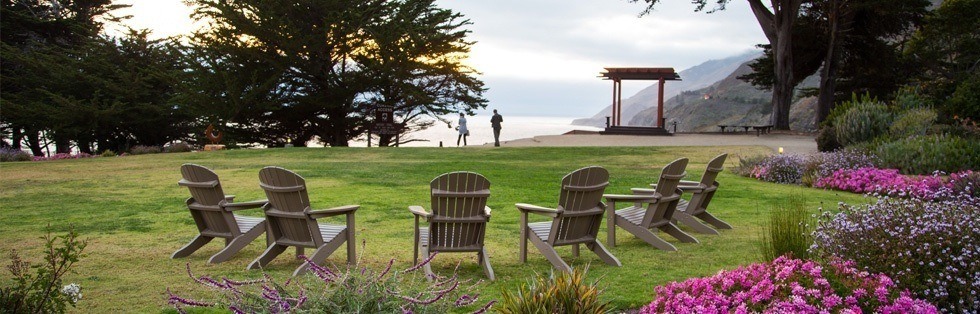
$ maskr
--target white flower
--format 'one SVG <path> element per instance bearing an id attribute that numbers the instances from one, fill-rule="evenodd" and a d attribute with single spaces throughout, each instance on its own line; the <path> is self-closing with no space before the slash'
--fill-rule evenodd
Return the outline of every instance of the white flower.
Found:
<path id="1" fill-rule="evenodd" d="M 81 286 L 75 283 L 70 284 L 66 285 L 62 288 L 61 292 L 66 295 L 70 298 L 73 304 L 78 302 L 78 300 L 82 299 Z"/>

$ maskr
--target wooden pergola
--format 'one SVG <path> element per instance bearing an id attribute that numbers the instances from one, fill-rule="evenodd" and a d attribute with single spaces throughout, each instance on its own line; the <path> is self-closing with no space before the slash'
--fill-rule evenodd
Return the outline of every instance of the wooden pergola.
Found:
<path id="1" fill-rule="evenodd" d="M 665 129 L 663 117 L 664 87 L 665 81 L 670 80 L 681 80 L 680 76 L 671 68 L 629 67 L 610 67 L 605 69 L 606 71 L 600 73 L 600 77 L 605 80 L 613 80 L 613 93 L 612 114 L 607 128 L 605 133 L 610 134 L 668 134 Z M 658 116 L 656 122 L 656 127 L 626 127 L 622 126 L 622 80 L 654 80 L 658 81 L 659 86 L 658 101 Z"/>

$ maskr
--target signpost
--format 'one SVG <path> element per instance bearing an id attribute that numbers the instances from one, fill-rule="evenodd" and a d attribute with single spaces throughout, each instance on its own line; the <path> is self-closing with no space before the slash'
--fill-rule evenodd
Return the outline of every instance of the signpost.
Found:
<path id="1" fill-rule="evenodd" d="M 394 122 L 394 117 L 393 108 L 389 106 L 379 106 L 375 111 L 375 118 L 374 123 L 370 129 L 369 127 L 368 138 L 368 147 L 371 147 L 371 135 L 372 133 L 380 135 L 392 135 L 396 136 L 395 143 L 397 145 L 400 132 L 404 125 Z"/>

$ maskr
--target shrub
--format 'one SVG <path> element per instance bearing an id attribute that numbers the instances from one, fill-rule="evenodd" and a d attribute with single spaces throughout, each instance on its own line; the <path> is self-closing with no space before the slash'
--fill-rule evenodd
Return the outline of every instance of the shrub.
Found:
<path id="1" fill-rule="evenodd" d="M 797 155 L 772 155 L 765 158 L 753 167 L 750 176 L 767 182 L 784 183 L 789 183 L 796 184 L 801 182 L 802 177 L 805 166 L 806 160 L 803 156 Z"/>
<path id="2" fill-rule="evenodd" d="M 840 205 L 840 212 L 835 214 L 825 212 L 820 218 L 814 233 L 813 251 L 825 257 L 836 257 L 854 261 L 859 268 L 872 272 L 884 273 L 895 279 L 898 286 L 910 290 L 917 295 L 928 300 L 946 312 L 969 312 L 980 308 L 980 253 L 980 209 L 976 203 L 956 199 L 933 202 L 916 199 L 894 199 L 882 198 L 874 204 L 859 206 Z"/>
<path id="3" fill-rule="evenodd" d="M 877 137 L 886 134 L 893 119 L 893 115 L 885 104 L 881 103 L 866 96 L 860 100 L 854 99 L 848 109 L 838 116 L 837 115 L 832 123 L 834 127 L 837 140 L 841 145 L 845 147 L 849 145 L 873 140 Z"/>
<path id="4" fill-rule="evenodd" d="M 787 254 L 796 258 L 805 259 L 809 257 L 808 250 L 812 243 L 810 235 L 813 227 L 812 217 L 808 214 L 805 199 L 801 197 L 795 197 L 788 206 L 775 206 L 771 212 L 768 225 L 764 227 L 761 245 L 761 251 L 764 259 L 770 261 Z"/>
<path id="5" fill-rule="evenodd" d="M 161 148 L 156 146 L 148 146 L 138 145 L 130 148 L 129 154 L 133 155 L 154 154 L 161 153 Z"/>
<path id="6" fill-rule="evenodd" d="M 893 139 L 900 139 L 915 136 L 921 136 L 925 135 L 932 130 L 938 117 L 937 113 L 933 110 L 928 108 L 918 108 L 905 111 L 898 116 L 889 128 L 889 136 Z"/>
<path id="7" fill-rule="evenodd" d="M 927 135 L 897 140 L 893 142 L 883 144 L 878 147 L 876 155 L 880 158 L 882 167 L 899 169 L 906 174 L 929 174 L 937 170 L 949 173 L 980 168 L 980 141 L 968 140 L 960 137 L 944 135 Z"/>
<path id="8" fill-rule="evenodd" d="M 72 283 L 68 285 L 62 286 L 65 275 L 73 271 L 72 266 L 82 258 L 86 242 L 78 239 L 78 235 L 70 225 L 68 232 L 65 236 L 51 236 L 50 232 L 42 238 L 45 242 L 45 254 L 43 263 L 33 264 L 20 258 L 16 251 L 11 251 L 11 263 L 7 268 L 13 276 L 11 285 L 7 287 L 0 287 L 0 313 L 65 313 L 68 305 L 74 307 L 82 297 L 81 288 L 78 284 Z M 55 243 L 60 241 L 61 245 L 57 248 Z"/>
<path id="9" fill-rule="evenodd" d="M 0 162 L 28 161 L 34 160 L 31 154 L 19 149 L 9 148 L 0 148 Z"/>
<path id="10" fill-rule="evenodd" d="M 561 272 L 552 275 L 550 279 L 542 276 L 537 276 L 534 280 L 520 286 L 514 294 L 508 290 L 502 290 L 501 301 L 496 310 L 501 313 L 509 314 L 516 313 L 608 313 L 612 311 L 608 302 L 602 302 L 599 297 L 602 291 L 597 287 L 598 281 L 588 284 L 585 281 L 586 270 L 574 269 L 571 273 Z"/>
<path id="11" fill-rule="evenodd" d="M 189 152 L 193 151 L 193 150 L 192 146 L 186 143 L 182 142 L 178 142 L 164 147 L 163 152 L 168 153 L 172 153 Z"/>
<path id="12" fill-rule="evenodd" d="M 310 270 L 305 276 L 292 278 L 281 285 L 268 275 L 256 280 L 238 281 L 225 278 L 218 279 L 208 276 L 194 277 L 188 264 L 187 273 L 194 281 L 216 292 L 216 300 L 195 300 L 181 297 L 167 290 L 168 303 L 180 311 L 185 307 L 201 307 L 224 308 L 236 313 L 261 313 L 265 312 L 282 313 L 299 312 L 322 313 L 444 313 L 455 307 L 469 306 L 478 301 L 479 295 L 462 293 L 474 286 L 466 281 L 460 281 L 454 273 L 450 278 L 439 277 L 432 283 L 426 283 L 425 276 L 415 272 L 433 259 L 434 254 L 420 264 L 399 272 L 391 270 L 395 260 L 390 260 L 386 268 L 380 271 L 351 268 L 342 271 L 321 266 L 307 259 L 310 264 Z M 484 312 L 495 302 L 491 301 L 477 311 Z"/>
<path id="13" fill-rule="evenodd" d="M 757 155 L 755 156 L 751 156 L 745 157 L 739 156 L 739 162 L 737 166 L 732 167 L 732 172 L 738 175 L 747 177 L 751 177 L 752 170 L 763 160 L 767 157 L 763 155 Z"/>
<path id="14" fill-rule="evenodd" d="M 877 163 L 877 159 L 874 155 L 870 155 L 855 149 L 845 149 L 832 152 L 815 154 L 811 156 L 808 164 L 813 165 L 812 170 L 814 173 L 814 177 L 818 179 L 830 176 L 836 171 L 842 169 L 857 169 L 865 167 L 872 167 Z"/>
<path id="15" fill-rule="evenodd" d="M 47 161 L 58 160 L 71 159 L 92 158 L 97 156 L 84 153 L 73 154 L 65 153 L 59 153 L 47 157 L 43 156 L 34 156 L 33 159 L 35 161 Z"/>
<path id="16" fill-rule="evenodd" d="M 102 157 L 114 157 L 118 155 L 113 151 L 111 150 L 105 150 L 99 155 Z"/>
<path id="17" fill-rule="evenodd" d="M 843 147 L 838 141 L 836 137 L 836 129 L 832 126 L 828 125 L 820 128 L 817 135 L 815 139 L 817 143 L 818 150 L 822 152 L 828 152 L 837 150 Z"/>
<path id="18" fill-rule="evenodd" d="M 907 290 L 900 290 L 888 276 L 857 271 L 852 264 L 845 262 L 831 262 L 827 268 L 811 261 L 780 257 L 769 263 L 754 264 L 727 271 L 722 271 L 711 277 L 689 279 L 683 282 L 674 282 L 655 288 L 656 298 L 639 313 L 847 313 L 936 313 L 937 309 L 926 301 L 912 298 Z"/>

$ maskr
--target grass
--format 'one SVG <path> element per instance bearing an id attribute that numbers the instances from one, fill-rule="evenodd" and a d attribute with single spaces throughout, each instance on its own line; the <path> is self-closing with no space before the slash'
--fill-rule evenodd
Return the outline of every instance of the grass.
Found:
<path id="1" fill-rule="evenodd" d="M 428 181 L 442 173 L 458 170 L 479 172 L 492 181 L 490 207 L 494 210 L 486 238 L 498 281 L 482 284 L 480 293 L 487 299 L 499 299 L 501 289 L 513 290 L 536 273 L 547 273 L 551 265 L 531 245 L 527 264 L 518 263 L 519 214 L 513 205 L 518 202 L 555 206 L 561 177 L 577 168 L 597 164 L 608 168 L 612 178 L 606 193 L 629 193 L 630 187 L 642 187 L 656 180 L 660 167 L 677 158 L 690 157 L 689 179 L 699 177 L 709 159 L 723 151 L 741 156 L 769 153 L 764 147 L 658 147 L 538 148 L 372 148 L 302 148 L 162 154 L 43 162 L 0 163 L 0 264 L 7 266 L 11 249 L 29 258 L 39 256 L 40 238 L 48 229 L 62 234 L 71 223 L 89 244 L 85 256 L 65 281 L 80 283 L 85 297 L 77 308 L 84 312 L 158 312 L 167 308 L 165 294 L 167 287 L 183 296 L 199 297 L 202 290 L 185 275 L 184 266 L 188 262 L 196 273 L 241 279 L 261 277 L 260 271 L 245 271 L 245 266 L 263 251 L 264 241 L 255 241 L 225 264 L 209 265 L 204 261 L 221 247 L 217 240 L 185 259 L 173 260 L 168 257 L 197 234 L 183 201 L 190 195 L 178 185 L 180 164 L 193 163 L 207 166 L 219 174 L 225 191 L 243 201 L 265 198 L 257 183 L 257 173 L 263 166 L 274 165 L 291 169 L 306 178 L 314 209 L 350 204 L 362 205 L 356 215 L 358 239 L 366 242 L 361 263 L 379 269 L 394 257 L 398 268 L 409 268 L 412 255 L 412 217 L 407 209 L 408 205 L 428 205 Z M 589 280 L 600 278 L 604 298 L 620 309 L 640 307 L 652 300 L 653 286 L 691 277 L 708 275 L 759 260 L 760 234 L 772 205 L 786 203 L 804 192 L 811 206 L 835 207 L 838 201 L 861 202 L 860 195 L 765 183 L 724 172 L 718 178 L 722 185 L 711 204 L 712 213 L 736 227 L 717 236 L 696 235 L 701 244 L 679 243 L 664 235 L 680 249 L 675 252 L 658 251 L 620 229 L 616 247 L 610 249 L 624 267 L 609 267 L 586 249 L 580 258 L 572 258 L 568 246 L 558 250 L 573 266 L 590 265 Z M 448 273 L 462 260 L 461 277 L 484 278 L 473 254 L 444 254 L 435 259 L 434 271 Z M 265 270 L 276 278 L 285 279 L 300 262 L 283 254 Z M 342 264 L 346 256 L 341 249 L 328 261 Z M 243 214 L 262 216 L 258 209 Z M 606 239 L 603 225 L 599 239 Z M 731 157 L 728 168 L 738 163 Z M 6 272 L 0 281 L 9 280 Z"/>

